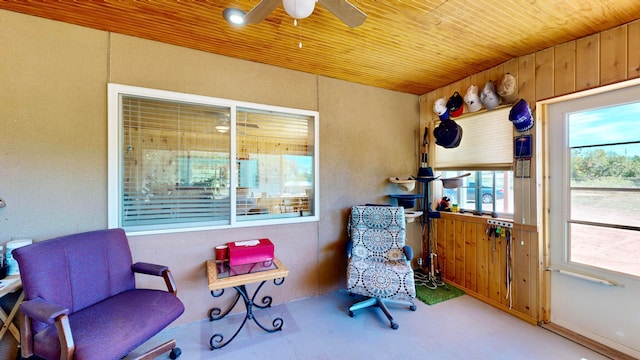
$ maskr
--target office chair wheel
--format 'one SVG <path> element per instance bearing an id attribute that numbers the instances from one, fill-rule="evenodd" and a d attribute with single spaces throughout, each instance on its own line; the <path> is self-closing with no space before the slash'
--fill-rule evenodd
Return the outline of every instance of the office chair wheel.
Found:
<path id="1" fill-rule="evenodd" d="M 412 311 L 416 311 L 417 309 L 416 305 L 412 305 L 408 308 Z"/>
<path id="2" fill-rule="evenodd" d="M 181 354 L 181 349 L 176 347 L 177 348 L 172 349 L 169 356 L 170 358 L 170 359 L 174 360 L 178 358 Z"/>
<path id="3" fill-rule="evenodd" d="M 354 311 L 349 310 L 348 313 L 348 314 L 350 317 L 354 317 L 355 315 Z"/>
<path id="4" fill-rule="evenodd" d="M 400 327 L 399 326 L 397 323 L 393 322 L 391 322 L 391 328 L 395 330 L 396 330 Z"/>

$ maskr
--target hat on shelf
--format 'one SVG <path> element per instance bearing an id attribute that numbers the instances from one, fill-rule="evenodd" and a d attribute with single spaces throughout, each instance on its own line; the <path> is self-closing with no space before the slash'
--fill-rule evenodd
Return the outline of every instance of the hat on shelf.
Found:
<path id="1" fill-rule="evenodd" d="M 445 148 L 454 148 L 460 145 L 462 134 L 462 127 L 453 120 L 449 119 L 441 121 L 438 125 L 434 130 L 434 136 L 436 140 L 436 144 L 441 146 Z"/>
<path id="2" fill-rule="evenodd" d="M 463 114 L 464 110 L 464 101 L 461 95 L 456 91 L 449 99 L 447 102 L 446 106 L 449 111 L 451 117 L 457 117 Z"/>
<path id="3" fill-rule="evenodd" d="M 497 94 L 502 98 L 503 103 L 514 103 L 518 98 L 518 87 L 516 77 L 507 72 L 498 83 L 496 87 Z"/>
<path id="4" fill-rule="evenodd" d="M 418 171 L 417 181 L 422 182 L 429 182 L 438 178 L 438 177 L 435 176 L 431 167 L 420 167 Z"/>
<path id="5" fill-rule="evenodd" d="M 511 121 L 518 132 L 523 132 L 528 130 L 532 128 L 534 124 L 533 116 L 532 115 L 531 110 L 528 104 L 525 99 L 521 99 L 511 108 L 509 115 L 509 120 Z"/>
<path id="6" fill-rule="evenodd" d="M 467 110 L 470 112 L 476 112 L 482 108 L 482 103 L 479 96 L 478 91 L 478 87 L 475 85 L 471 85 L 467 90 L 467 92 L 464 97 L 464 100 L 467 106 Z"/>
<path id="7" fill-rule="evenodd" d="M 448 178 L 443 178 L 441 179 L 444 188 L 458 188 L 462 186 L 463 182 L 463 178 L 471 175 L 471 173 L 468 173 L 454 177 Z"/>
<path id="8" fill-rule="evenodd" d="M 398 188 L 405 191 L 410 191 L 414 189 L 416 180 L 411 178 L 407 179 L 403 179 L 396 177 L 393 177 L 389 178 L 390 183 L 391 182 L 397 184 Z"/>
<path id="9" fill-rule="evenodd" d="M 480 95 L 481 100 L 487 110 L 492 110 L 496 108 L 500 103 L 500 99 L 497 93 L 494 85 L 491 81 L 487 81 L 484 86 L 482 91 Z"/>
<path id="10" fill-rule="evenodd" d="M 401 206 L 407 209 L 413 208 L 416 204 L 416 199 L 420 198 L 422 196 L 419 194 L 395 194 L 391 195 L 388 195 L 392 198 L 396 199 L 398 203 L 398 206 Z"/>
<path id="11" fill-rule="evenodd" d="M 440 120 L 450 119 L 449 118 L 449 111 L 447 107 L 445 98 L 443 97 L 441 98 L 436 100 L 434 103 L 433 111 L 439 116 Z"/>

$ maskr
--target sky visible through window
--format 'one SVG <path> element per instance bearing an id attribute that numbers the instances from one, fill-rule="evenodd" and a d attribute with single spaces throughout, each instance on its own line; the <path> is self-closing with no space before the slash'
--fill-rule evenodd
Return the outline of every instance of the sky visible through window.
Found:
<path id="1" fill-rule="evenodd" d="M 570 114 L 570 135 L 569 139 L 570 147 L 576 147 L 592 145 L 636 142 L 640 140 L 640 102 L 635 102 L 627 104 L 601 108 Z M 606 151 L 615 151 L 617 154 L 624 155 L 627 150 L 626 156 L 640 155 L 640 147 L 634 146 L 619 145 L 614 147 L 608 147 Z"/>

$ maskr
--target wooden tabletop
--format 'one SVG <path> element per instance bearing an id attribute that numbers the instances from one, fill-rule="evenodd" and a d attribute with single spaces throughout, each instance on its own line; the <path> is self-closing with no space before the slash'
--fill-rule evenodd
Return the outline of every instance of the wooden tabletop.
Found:
<path id="1" fill-rule="evenodd" d="M 274 269 L 245 274 L 231 276 L 223 278 L 218 278 L 217 264 L 215 260 L 207 260 L 207 266 L 208 286 L 211 291 L 243 285 L 251 283 L 275 279 L 284 278 L 288 275 L 289 271 L 277 257 L 273 261 L 276 268 Z"/>
<path id="2" fill-rule="evenodd" d="M 7 294 L 12 293 L 16 291 L 21 289 L 22 285 L 21 280 L 19 275 L 9 275 L 0 281 L 0 298 L 4 297 Z"/>

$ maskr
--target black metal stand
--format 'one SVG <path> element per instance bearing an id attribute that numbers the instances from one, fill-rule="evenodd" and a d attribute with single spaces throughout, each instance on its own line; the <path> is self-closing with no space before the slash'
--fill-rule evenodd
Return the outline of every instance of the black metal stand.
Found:
<path id="1" fill-rule="evenodd" d="M 426 238 L 423 233 L 423 251 L 426 249 L 422 256 L 425 256 L 424 263 L 426 265 L 426 269 L 421 269 L 424 273 L 420 280 L 424 285 L 432 289 L 445 285 L 441 280 L 437 278 L 436 271 L 437 266 L 434 262 L 434 258 L 437 256 L 432 246 L 431 231 L 431 219 L 440 218 L 440 211 L 431 211 L 431 206 L 430 183 L 438 178 L 436 177 L 430 177 L 428 178 L 418 178 L 418 180 L 421 184 L 422 196 L 422 206 L 423 214 L 421 220 L 421 224 L 427 227 Z"/>
<path id="2" fill-rule="evenodd" d="M 256 303 L 255 299 L 258 293 L 267 280 L 261 282 L 251 297 L 250 297 L 245 285 L 233 286 L 237 293 L 234 300 L 230 306 L 223 312 L 221 308 L 214 307 L 210 310 L 209 315 L 210 321 L 220 320 L 230 313 L 242 296 L 246 310 L 245 317 L 239 327 L 231 337 L 225 342 L 224 337 L 221 333 L 214 334 L 210 339 L 211 350 L 219 349 L 230 343 L 238 334 L 248 320 L 252 320 L 264 331 L 271 333 L 281 330 L 283 325 L 283 318 L 275 318 L 272 323 L 273 328 L 268 328 L 261 324 L 256 318 L 253 313 L 253 307 L 264 309 L 271 306 L 272 300 L 272 296 L 264 296 L 261 300 L 261 304 Z M 211 291 L 211 295 L 216 298 L 224 295 L 224 289 L 217 291 Z M 284 278 L 273 279 L 274 284 L 278 286 L 284 282 Z"/>

